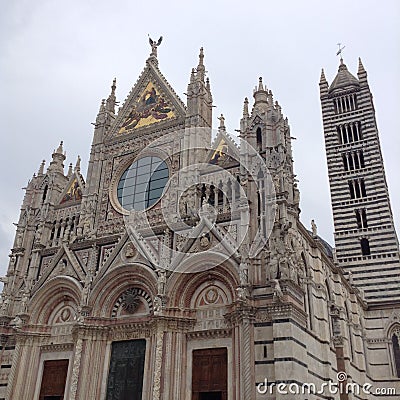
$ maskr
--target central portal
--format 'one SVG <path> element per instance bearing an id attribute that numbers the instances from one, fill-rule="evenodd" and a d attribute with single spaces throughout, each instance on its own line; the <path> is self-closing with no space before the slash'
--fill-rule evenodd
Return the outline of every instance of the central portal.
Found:
<path id="1" fill-rule="evenodd" d="M 192 385 L 192 400 L 227 400 L 227 348 L 214 348 L 210 349 L 193 350 Z"/>
<path id="2" fill-rule="evenodd" d="M 111 360 L 107 388 L 107 400 L 141 400 L 142 396 L 143 378 L 146 342 L 143 338 L 138 340 L 116 342 L 112 343 Z"/>

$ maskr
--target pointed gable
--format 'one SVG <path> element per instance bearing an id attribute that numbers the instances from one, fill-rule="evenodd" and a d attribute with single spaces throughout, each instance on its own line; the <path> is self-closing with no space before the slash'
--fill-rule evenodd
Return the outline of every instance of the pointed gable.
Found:
<path id="1" fill-rule="evenodd" d="M 132 89 L 120 111 L 111 130 L 111 136 L 118 136 L 132 133 L 142 128 L 146 128 L 158 124 L 157 128 L 162 128 L 166 125 L 171 123 L 174 125 L 184 122 L 186 112 L 185 106 L 161 73 L 156 64 L 149 59 L 138 81 Z"/>
<path id="2" fill-rule="evenodd" d="M 217 165 L 221 167 L 226 167 L 233 166 L 238 164 L 239 156 L 239 151 L 235 143 L 228 134 L 224 130 L 220 130 L 212 145 L 212 149 L 209 154 L 207 158 L 207 163 L 214 165 Z"/>
<path id="3" fill-rule="evenodd" d="M 81 201 L 84 188 L 84 182 L 83 178 L 80 173 L 75 171 L 71 176 L 66 187 L 62 193 L 61 198 L 59 204 L 62 205 L 68 205 L 71 203 L 76 203 Z"/>

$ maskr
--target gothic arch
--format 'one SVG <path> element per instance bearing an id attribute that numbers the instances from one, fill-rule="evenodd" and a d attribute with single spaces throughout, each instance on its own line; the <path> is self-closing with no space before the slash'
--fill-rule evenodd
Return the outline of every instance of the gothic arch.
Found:
<path id="1" fill-rule="evenodd" d="M 400 322 L 395 322 L 388 331 L 389 353 L 389 358 L 391 361 L 393 376 L 400 378 Z"/>
<path id="2" fill-rule="evenodd" d="M 167 290 L 170 295 L 170 303 L 172 307 L 181 307 L 190 308 L 196 300 L 196 296 L 200 293 L 202 285 L 208 282 L 212 285 L 219 286 L 222 290 L 227 301 L 232 302 L 235 296 L 235 290 L 239 283 L 239 278 L 236 269 L 237 268 L 227 262 L 214 268 L 195 274 L 173 274 L 170 279 Z"/>
<path id="3" fill-rule="evenodd" d="M 153 298 L 157 292 L 157 276 L 155 272 L 143 264 L 136 264 L 134 265 L 116 267 L 102 278 L 93 289 L 89 298 L 89 305 L 93 307 L 92 316 L 111 317 L 115 311 L 115 305 L 120 299 L 124 292 L 131 288 L 136 288 L 149 305 L 150 310 L 152 302 L 147 301 Z"/>
<path id="4" fill-rule="evenodd" d="M 55 316 L 55 310 L 61 308 L 60 304 L 63 303 L 68 304 L 70 308 L 77 307 L 80 302 L 82 287 L 76 279 L 66 276 L 52 278 L 44 284 L 33 296 L 29 305 L 29 309 L 32 311 L 30 323 L 45 324 L 51 323 Z"/>

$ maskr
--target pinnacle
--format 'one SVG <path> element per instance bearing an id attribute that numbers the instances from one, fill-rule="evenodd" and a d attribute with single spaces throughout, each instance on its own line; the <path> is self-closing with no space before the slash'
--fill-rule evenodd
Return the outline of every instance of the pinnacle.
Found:
<path id="1" fill-rule="evenodd" d="M 41 175 L 45 174 L 44 173 L 45 160 L 42 160 L 42 161 L 39 168 L 38 172 L 38 176 Z"/>
<path id="2" fill-rule="evenodd" d="M 248 107 L 249 102 L 247 97 L 245 97 L 243 107 L 243 117 L 247 117 L 249 116 L 249 112 Z"/>
<path id="3" fill-rule="evenodd" d="M 75 171 L 80 172 L 80 167 L 81 159 L 79 155 L 78 155 L 75 167 Z"/>
<path id="4" fill-rule="evenodd" d="M 259 81 L 258 90 L 263 90 L 262 77 L 259 77 Z"/>
<path id="5" fill-rule="evenodd" d="M 366 72 L 360 57 L 359 56 L 358 71 L 358 75 L 365 73 L 366 73 Z"/>
<path id="6" fill-rule="evenodd" d="M 72 163 L 69 164 L 68 174 L 67 172 L 67 176 L 69 179 L 72 175 L 73 174 Z"/>
<path id="7" fill-rule="evenodd" d="M 56 151 L 56 153 L 63 154 L 63 141 L 61 141 L 59 146 Z"/>
<path id="8" fill-rule="evenodd" d="M 322 67 L 321 72 L 320 83 L 324 83 L 327 82 L 326 79 L 324 72 L 324 70 Z"/>

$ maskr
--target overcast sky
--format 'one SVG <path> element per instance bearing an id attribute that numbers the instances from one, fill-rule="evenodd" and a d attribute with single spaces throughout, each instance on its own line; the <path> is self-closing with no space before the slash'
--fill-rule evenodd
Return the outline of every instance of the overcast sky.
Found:
<path id="1" fill-rule="evenodd" d="M 112 78 L 117 77 L 117 98 L 123 101 L 141 73 L 150 51 L 147 34 L 156 40 L 162 34 L 164 38 L 158 52 L 159 68 L 183 100 L 192 67 L 197 65 L 199 47 L 204 46 L 206 68 L 210 77 L 216 116 L 223 112 L 228 130 L 233 133 L 239 126 L 244 96 L 250 97 L 260 75 L 282 107 L 283 113 L 288 117 L 294 142 L 295 170 L 298 176 L 301 195 L 302 221 L 308 227 L 312 218 L 317 222 L 319 234 L 333 244 L 333 233 L 318 84 L 322 66 L 330 84 L 338 69 L 337 43 L 342 42 L 346 46 L 342 55 L 350 71 L 356 75 L 359 56 L 365 65 L 374 99 L 392 206 L 398 230 L 400 219 L 400 183 L 398 178 L 400 141 L 398 122 L 400 106 L 400 4 L 399 0 L 371 1 L 224 1 L 202 2 L 178 1 L 73 1 L 16 0 L 2 1 L 0 16 L 0 119 L 2 123 L 1 140 L 0 177 L 3 194 L 0 199 L 0 274 L 6 270 L 9 250 L 16 230 L 12 223 L 17 221 L 23 196 L 22 190 L 43 159 L 49 162 L 53 151 L 63 139 L 67 156 L 66 168 L 80 154 L 82 158 L 82 170 L 86 172 L 94 121 L 102 98 L 108 96 Z M 218 121 L 214 117 L 214 128 Z"/>

